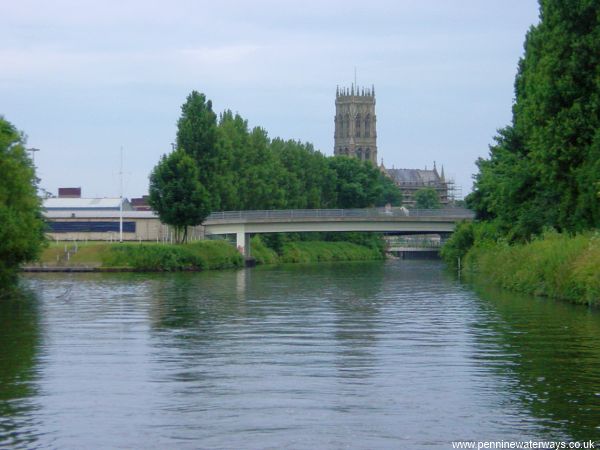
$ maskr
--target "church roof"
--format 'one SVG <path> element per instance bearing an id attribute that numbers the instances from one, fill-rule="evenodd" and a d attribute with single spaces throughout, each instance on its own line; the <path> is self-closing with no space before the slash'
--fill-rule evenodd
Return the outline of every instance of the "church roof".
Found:
<path id="1" fill-rule="evenodd" d="M 408 169 L 386 169 L 387 174 L 398 184 L 426 185 L 435 185 L 443 183 L 436 170 Z"/>

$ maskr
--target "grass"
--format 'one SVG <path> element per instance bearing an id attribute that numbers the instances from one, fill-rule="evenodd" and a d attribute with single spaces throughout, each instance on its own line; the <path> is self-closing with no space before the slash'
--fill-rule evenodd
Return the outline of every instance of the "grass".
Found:
<path id="1" fill-rule="evenodd" d="M 48 266 L 77 267 L 92 267 L 111 270 L 163 271 L 207 270 L 243 267 L 245 261 L 234 246 L 225 241 L 213 241 L 208 240 L 179 245 L 148 242 L 140 243 L 118 243 L 96 242 L 78 243 L 76 253 L 74 243 L 52 243 L 45 249 L 37 263 Z M 284 243 L 279 254 L 264 244 L 258 235 L 251 240 L 251 251 L 258 264 L 299 263 L 369 260 L 384 259 L 384 254 L 377 248 L 344 241 L 295 241 Z M 70 252 L 67 260 L 65 248 Z"/>
<path id="2" fill-rule="evenodd" d="M 256 259 L 258 264 L 292 263 L 301 263 L 324 262 L 370 260 L 377 260 L 384 259 L 385 255 L 378 249 L 344 241 L 297 241 L 287 242 L 283 244 L 280 254 L 269 248 L 256 235 L 251 242 L 252 256 Z"/>
<path id="3" fill-rule="evenodd" d="M 144 271 L 170 271 L 193 270 L 207 270 L 240 267 L 244 265 L 243 258 L 233 246 L 223 241 L 197 241 L 197 242 L 179 245 L 156 243 L 114 243 L 98 242 L 82 243 L 78 244 L 77 252 L 74 251 L 75 244 L 68 244 L 67 248 L 70 252 L 70 258 L 66 260 L 65 244 L 52 244 L 42 253 L 39 264 L 73 267 L 79 266 L 98 267 L 106 269 L 124 269 Z"/>
<path id="4" fill-rule="evenodd" d="M 51 242 L 44 250 L 40 256 L 38 263 L 44 265 L 67 266 L 81 266 L 98 267 L 102 265 L 103 255 L 109 251 L 111 245 L 118 245 L 101 242 L 77 243 L 77 252 L 75 252 L 75 243 Z M 67 260 L 67 255 L 65 248 L 69 251 L 69 257 Z"/>
<path id="5" fill-rule="evenodd" d="M 592 232 L 575 236 L 550 232 L 527 244 L 514 245 L 488 242 L 471 247 L 464 260 L 465 272 L 487 280 L 493 284 L 515 291 L 565 300 L 575 303 L 600 305 L 600 234 Z"/>

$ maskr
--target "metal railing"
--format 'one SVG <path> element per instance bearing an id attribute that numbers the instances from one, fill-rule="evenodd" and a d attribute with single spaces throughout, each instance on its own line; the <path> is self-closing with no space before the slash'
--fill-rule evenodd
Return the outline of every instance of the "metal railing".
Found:
<path id="1" fill-rule="evenodd" d="M 441 217 L 455 220 L 470 219 L 474 218 L 474 213 L 468 209 L 460 208 L 430 209 L 408 209 L 401 207 L 396 208 L 375 208 L 353 209 L 303 209 L 281 210 L 265 210 L 233 211 L 213 212 L 206 218 L 205 222 L 221 220 L 268 219 L 322 218 L 374 218 L 397 217 Z"/>
<path id="2" fill-rule="evenodd" d="M 445 241 L 440 239 L 424 239 L 416 237 L 412 237 L 408 238 L 404 237 L 385 237 L 386 245 L 387 249 L 398 248 L 440 248 Z"/>

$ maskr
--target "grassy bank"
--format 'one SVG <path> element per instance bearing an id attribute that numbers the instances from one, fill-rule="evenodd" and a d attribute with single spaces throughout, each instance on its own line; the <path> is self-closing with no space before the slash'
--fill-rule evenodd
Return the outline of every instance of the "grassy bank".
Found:
<path id="1" fill-rule="evenodd" d="M 296 241 L 284 243 L 281 247 L 279 253 L 266 246 L 257 235 L 251 241 L 252 256 L 256 259 L 258 264 L 298 263 L 371 260 L 377 260 L 384 259 L 385 255 L 380 249 L 366 246 L 344 241 Z"/>
<path id="2" fill-rule="evenodd" d="M 242 267 L 244 263 L 242 257 L 236 249 L 227 242 L 219 241 L 199 241 L 193 243 L 177 245 L 154 243 L 103 243 L 97 242 L 78 244 L 76 252 L 74 244 L 67 244 L 68 259 L 65 250 L 65 244 L 52 244 L 42 254 L 39 263 L 43 265 L 72 267 L 83 266 L 110 269 L 126 269 L 144 271 L 167 271 L 220 269 Z"/>
<path id="3" fill-rule="evenodd" d="M 600 305 L 600 234 L 591 232 L 574 236 L 550 232 L 526 244 L 510 244 L 478 238 L 476 232 L 469 249 L 462 256 L 463 273 L 468 277 L 478 280 L 483 280 L 506 289 L 534 295 L 538 295 L 565 300 L 575 303 Z M 453 263 L 457 255 L 456 248 L 442 250 L 442 255 L 454 259 L 448 262 Z"/>
<path id="4" fill-rule="evenodd" d="M 221 269 L 243 267 L 245 261 L 234 246 L 225 241 L 211 241 L 207 240 L 181 245 L 154 243 L 109 243 L 103 242 L 75 243 L 52 243 L 42 254 L 37 264 L 46 266 L 75 267 L 89 267 L 103 269 L 120 269 L 144 271 L 176 271 Z M 383 259 L 384 255 L 378 248 L 342 241 L 333 242 L 313 241 L 295 241 L 283 243 L 278 253 L 264 244 L 258 235 L 251 241 L 251 251 L 258 264 L 301 263 L 336 261 L 350 261 Z"/>

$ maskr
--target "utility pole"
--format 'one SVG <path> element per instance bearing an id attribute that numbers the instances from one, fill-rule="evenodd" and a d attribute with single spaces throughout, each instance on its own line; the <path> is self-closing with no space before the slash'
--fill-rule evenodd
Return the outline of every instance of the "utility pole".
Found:
<path id="1" fill-rule="evenodd" d="M 119 240 L 122 244 L 123 240 L 123 146 L 121 146 L 120 151 L 120 173 L 119 171 L 120 179 L 120 202 L 119 209 L 120 215 L 119 213 L 120 218 L 119 223 Z"/>
<path id="2" fill-rule="evenodd" d="M 37 152 L 41 150 L 37 148 L 27 148 L 26 150 L 30 152 L 31 152 L 32 160 L 32 162 L 35 169 L 35 152 Z"/>

